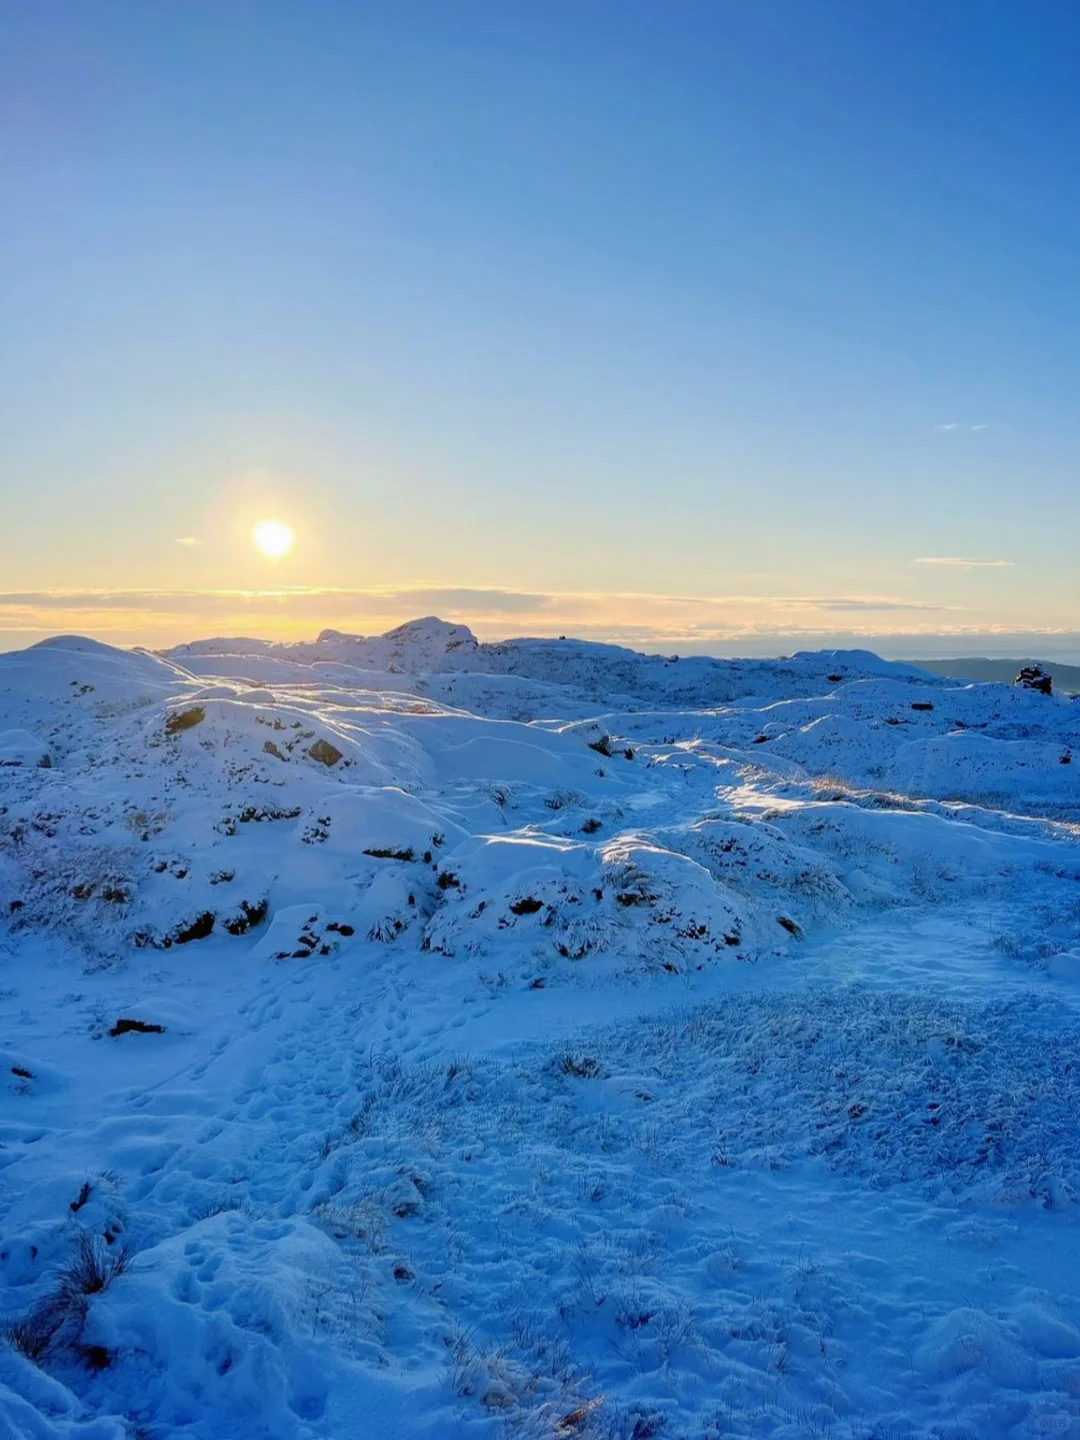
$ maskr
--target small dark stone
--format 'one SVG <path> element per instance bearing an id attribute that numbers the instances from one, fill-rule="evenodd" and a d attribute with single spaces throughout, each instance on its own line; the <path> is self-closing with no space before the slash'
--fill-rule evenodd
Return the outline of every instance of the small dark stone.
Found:
<path id="1" fill-rule="evenodd" d="M 113 1354 L 103 1346 L 94 1344 L 81 1347 L 80 1354 L 83 1361 L 89 1369 L 99 1371 L 109 1368 L 113 1361 Z"/>
<path id="2" fill-rule="evenodd" d="M 154 1033 L 164 1033 L 165 1026 L 152 1022 L 144 1022 L 138 1019 L 120 1018 L 115 1023 L 108 1033 L 114 1038 L 127 1033 L 149 1034 Z"/>

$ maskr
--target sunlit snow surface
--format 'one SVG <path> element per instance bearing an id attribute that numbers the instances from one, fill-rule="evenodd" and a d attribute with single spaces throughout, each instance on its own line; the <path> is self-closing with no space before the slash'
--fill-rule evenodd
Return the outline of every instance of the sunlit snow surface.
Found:
<path id="1" fill-rule="evenodd" d="M 467 630 L 427 620 L 369 642 L 331 633 L 305 646 L 216 639 L 155 656 L 65 637 L 0 659 L 0 1312 L 0 1435 L 49 1440 L 399 1437 L 891 1437 L 1080 1436 L 1080 705 L 1007 686 L 957 684 L 852 652 L 738 663 L 651 657 L 566 640 L 479 646 Z"/>

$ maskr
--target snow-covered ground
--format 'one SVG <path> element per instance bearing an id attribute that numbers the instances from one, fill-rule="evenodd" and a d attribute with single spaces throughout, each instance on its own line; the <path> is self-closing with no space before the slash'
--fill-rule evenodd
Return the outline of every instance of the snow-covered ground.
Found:
<path id="1" fill-rule="evenodd" d="M 1080 1435 L 1080 705 L 1013 687 L 950 682 L 858 651 L 732 662 L 654 657 L 566 640 L 479 645 L 469 631 L 430 619 L 370 641 L 328 632 L 310 645 L 215 639 L 152 655 L 66 636 L 0 659 L 0 1434 L 40 1440 L 343 1440 L 347 1437 L 910 1437 Z"/>

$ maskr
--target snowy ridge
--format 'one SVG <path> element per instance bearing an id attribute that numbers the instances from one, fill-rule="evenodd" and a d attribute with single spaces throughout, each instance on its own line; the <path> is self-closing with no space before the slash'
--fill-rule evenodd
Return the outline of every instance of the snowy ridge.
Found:
<path id="1" fill-rule="evenodd" d="M 64 636 L 0 659 L 0 1041 L 5 1100 L 0 1152 L 0 1431 L 49 1439 L 130 1437 L 565 1436 L 1033 1435 L 1080 1424 L 1080 1149 L 1076 1146 L 1080 877 L 1080 707 L 1015 686 L 959 684 L 856 651 L 747 662 L 665 658 L 570 640 L 480 644 L 467 628 L 427 618 L 372 639 L 325 632 L 311 644 L 211 639 L 155 655 Z"/>

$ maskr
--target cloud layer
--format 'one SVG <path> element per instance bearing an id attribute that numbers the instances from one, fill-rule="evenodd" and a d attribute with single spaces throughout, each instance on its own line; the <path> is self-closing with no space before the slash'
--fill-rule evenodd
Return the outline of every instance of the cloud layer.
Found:
<path id="1" fill-rule="evenodd" d="M 483 640 L 523 634 L 553 635 L 566 633 L 649 648 L 674 649 L 728 648 L 743 641 L 762 652 L 778 638 L 829 636 L 841 628 L 847 636 L 872 641 L 875 636 L 895 633 L 898 617 L 905 616 L 904 633 L 929 635 L 987 628 L 968 626 L 968 614 L 902 596 L 852 595 L 730 595 L 708 596 L 532 592 L 501 588 L 418 585 L 393 588 L 351 589 L 301 587 L 259 590 L 61 590 L 0 593 L 0 648 L 12 648 L 57 631 L 86 633 L 115 643 L 163 646 L 206 635 L 255 635 L 270 639 L 312 638 L 324 626 L 371 635 L 426 613 L 471 626 Z M 935 559 L 918 563 L 975 565 L 1008 563 Z"/>
<path id="2" fill-rule="evenodd" d="M 993 559 L 954 557 L 922 557 L 914 559 L 913 564 L 921 565 L 972 568 L 1011 568 L 1015 567 L 1016 562 L 1005 559 Z"/>

